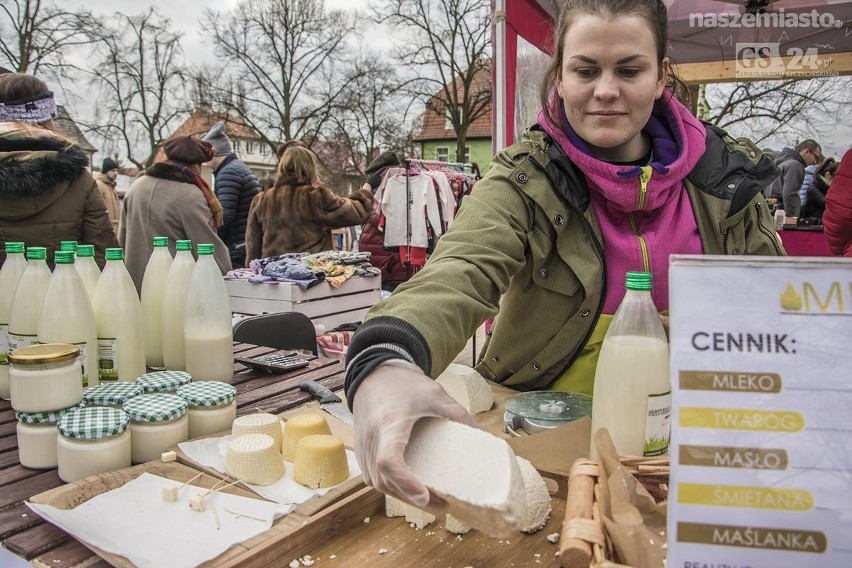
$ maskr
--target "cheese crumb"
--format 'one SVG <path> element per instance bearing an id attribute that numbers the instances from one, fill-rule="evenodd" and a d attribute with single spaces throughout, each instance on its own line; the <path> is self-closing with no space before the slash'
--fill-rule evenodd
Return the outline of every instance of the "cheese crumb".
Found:
<path id="1" fill-rule="evenodd" d="M 315 562 L 310 555 L 303 556 L 300 560 L 303 566 L 312 566 Z"/>
<path id="2" fill-rule="evenodd" d="M 168 452 L 163 452 L 161 455 L 161 461 L 164 462 L 169 462 L 176 461 L 176 452 L 174 451 L 166 451 Z"/>
<path id="3" fill-rule="evenodd" d="M 162 499 L 168 502 L 174 502 L 178 500 L 178 490 L 177 486 L 162 487 Z"/>
<path id="4" fill-rule="evenodd" d="M 378 550 L 378 554 L 383 555 L 387 553 L 388 552 L 385 548 L 381 548 Z"/>
<path id="5" fill-rule="evenodd" d="M 556 532 L 547 536 L 547 540 L 554 544 L 558 542 L 560 539 L 560 533 Z"/>
<path id="6" fill-rule="evenodd" d="M 202 512 L 206 509 L 203 501 L 203 497 L 201 494 L 197 494 L 192 496 L 189 501 L 189 505 L 191 509 L 197 511 Z"/>
<path id="7" fill-rule="evenodd" d="M 370 522 L 370 517 L 365 517 L 363 521 L 366 525 L 367 524 Z"/>
<path id="8" fill-rule="evenodd" d="M 336 554 L 333 554 L 329 556 L 329 559 L 337 559 Z"/>
<path id="9" fill-rule="evenodd" d="M 299 568 L 300 566 L 300 561 L 297 559 L 295 559 L 288 564 L 289 568 Z"/>

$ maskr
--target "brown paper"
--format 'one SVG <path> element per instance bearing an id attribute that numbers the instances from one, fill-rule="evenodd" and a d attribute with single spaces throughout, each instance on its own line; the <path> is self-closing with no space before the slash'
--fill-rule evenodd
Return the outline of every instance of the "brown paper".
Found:
<path id="1" fill-rule="evenodd" d="M 662 568 L 665 556 L 665 550 L 663 546 L 668 540 L 665 534 L 666 524 L 666 502 L 656 504 L 654 499 L 634 476 L 622 467 L 616 450 L 606 429 L 602 429 L 596 432 L 594 441 L 598 452 L 598 460 L 601 466 L 599 506 L 607 532 L 611 539 L 621 562 L 634 567 L 649 568 Z"/>

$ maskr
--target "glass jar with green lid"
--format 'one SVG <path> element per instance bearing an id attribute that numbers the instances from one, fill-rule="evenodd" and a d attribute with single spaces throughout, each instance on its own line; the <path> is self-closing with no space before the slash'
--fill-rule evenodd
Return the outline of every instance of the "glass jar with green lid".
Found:
<path id="1" fill-rule="evenodd" d="M 82 401 L 81 368 L 79 357 L 80 349 L 75 345 L 59 343 L 46 343 L 26 346 L 16 349 L 9 354 L 10 367 L 10 391 L 12 408 L 18 412 L 33 413 L 49 412 L 70 407 Z"/>
<path id="2" fill-rule="evenodd" d="M 137 378 L 136 382 L 142 386 L 146 394 L 151 393 L 164 392 L 175 393 L 179 387 L 191 382 L 192 378 L 189 374 L 183 371 L 154 371 L 143 375 Z"/>
<path id="3" fill-rule="evenodd" d="M 51 469 L 57 467 L 57 425 L 60 419 L 68 412 L 82 407 L 82 405 L 76 405 L 69 408 L 43 413 L 27 413 L 15 412 L 17 423 L 16 429 L 18 448 L 18 456 L 20 465 L 33 469 Z"/>
<path id="4" fill-rule="evenodd" d="M 93 475 L 125 468 L 131 466 L 131 438 L 129 430 L 129 417 L 123 410 L 109 407 L 85 407 L 68 412 L 58 421 L 57 456 L 59 478 L 68 483 Z"/>
<path id="5" fill-rule="evenodd" d="M 189 439 L 188 429 L 187 404 L 184 399 L 174 394 L 162 393 L 155 393 L 135 397 L 124 404 L 123 409 L 130 418 L 131 445 L 132 449 L 131 460 L 134 464 L 142 463 L 156 459 L 169 448 Z"/>
<path id="6" fill-rule="evenodd" d="M 96 386 L 85 389 L 83 393 L 83 402 L 88 406 L 109 406 L 118 408 L 122 408 L 124 403 L 135 397 L 143 394 L 144 390 L 142 386 L 135 382 L 118 382 L 114 383 L 102 383 Z"/>
<path id="7" fill-rule="evenodd" d="M 236 390 L 234 386 L 226 383 L 215 381 L 201 381 L 184 385 L 177 390 L 177 394 L 185 400 L 188 406 L 189 428 L 189 438 L 192 439 L 216 433 L 230 430 L 236 417 Z"/>

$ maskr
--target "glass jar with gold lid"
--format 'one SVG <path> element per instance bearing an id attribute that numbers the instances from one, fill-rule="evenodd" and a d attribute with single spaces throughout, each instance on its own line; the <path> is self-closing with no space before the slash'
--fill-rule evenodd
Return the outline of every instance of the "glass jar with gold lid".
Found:
<path id="1" fill-rule="evenodd" d="M 59 343 L 30 345 L 16 349 L 9 354 L 10 370 L 10 391 L 12 408 L 17 412 L 32 413 L 48 412 L 71 407 L 82 401 L 81 366 L 79 358 L 80 349 L 75 345 Z"/>

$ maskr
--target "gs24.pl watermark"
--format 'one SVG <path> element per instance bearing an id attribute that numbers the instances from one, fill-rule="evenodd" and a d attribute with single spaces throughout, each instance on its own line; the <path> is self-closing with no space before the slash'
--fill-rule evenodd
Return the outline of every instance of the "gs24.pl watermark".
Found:
<path id="1" fill-rule="evenodd" d="M 787 77 L 813 78 L 822 77 L 838 77 L 838 72 L 832 69 L 832 59 L 830 55 L 819 53 L 816 47 L 804 49 L 797 47 L 789 47 L 782 56 L 780 44 L 776 43 L 736 43 L 735 75 L 737 78 L 768 79 Z"/>

